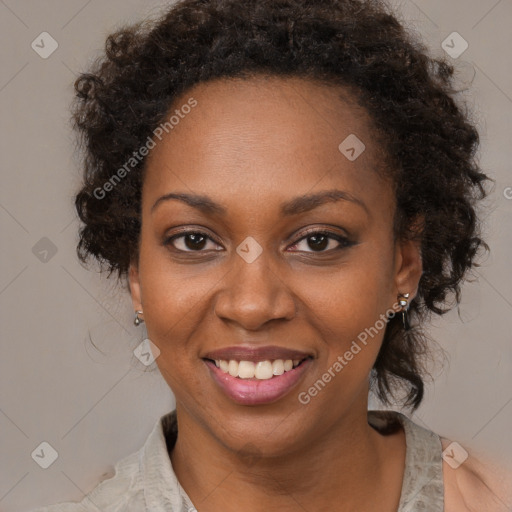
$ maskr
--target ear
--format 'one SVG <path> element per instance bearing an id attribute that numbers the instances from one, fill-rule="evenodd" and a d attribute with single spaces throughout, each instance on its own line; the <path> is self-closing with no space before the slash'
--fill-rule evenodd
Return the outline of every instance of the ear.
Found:
<path id="1" fill-rule="evenodd" d="M 130 291 L 131 296 L 134 310 L 142 310 L 142 303 L 141 290 L 139 276 L 138 266 L 133 261 L 130 265 L 128 274 Z"/>
<path id="2" fill-rule="evenodd" d="M 399 240 L 396 242 L 395 257 L 395 280 L 396 293 L 410 293 L 410 301 L 417 295 L 419 282 L 423 271 L 421 252 L 421 240 L 419 236 L 412 240 Z M 413 229 L 416 233 L 421 232 L 422 221 L 420 220 L 413 225 Z"/>

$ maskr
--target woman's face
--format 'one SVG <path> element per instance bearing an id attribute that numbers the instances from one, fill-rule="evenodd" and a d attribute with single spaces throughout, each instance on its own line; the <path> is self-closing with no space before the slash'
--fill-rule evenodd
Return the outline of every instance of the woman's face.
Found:
<path id="1" fill-rule="evenodd" d="M 413 243 L 394 244 L 392 226 L 395 204 L 390 183 L 378 177 L 379 150 L 369 128 L 371 123 L 365 111 L 341 98 L 344 90 L 299 79 L 259 79 L 212 82 L 194 87 L 175 103 L 180 118 L 149 153 L 142 195 L 142 224 L 139 259 L 129 273 L 134 308 L 143 310 L 149 338 L 159 349 L 158 366 L 175 395 L 179 413 L 198 424 L 225 446 L 236 450 L 250 442 L 264 452 L 276 454 L 298 449 L 327 433 L 338 422 L 367 410 L 368 376 L 378 353 L 384 333 L 382 318 L 396 304 L 398 292 L 415 294 L 421 271 L 420 251 Z M 254 365 L 259 367 L 253 379 L 230 376 L 208 358 L 244 361 L 237 369 L 249 377 Z M 296 369 L 282 373 L 280 359 L 306 359 Z M 192 96 L 198 104 L 192 108 L 180 109 Z M 355 145 L 354 134 L 366 147 Z M 235 362 L 228 369 L 236 373 Z"/>

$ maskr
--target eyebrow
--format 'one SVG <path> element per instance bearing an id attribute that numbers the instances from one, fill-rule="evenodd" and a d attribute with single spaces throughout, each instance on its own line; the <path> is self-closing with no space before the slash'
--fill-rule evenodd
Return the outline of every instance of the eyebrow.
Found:
<path id="1" fill-rule="evenodd" d="M 362 208 L 369 214 L 368 206 L 360 199 L 348 192 L 336 189 L 332 189 L 315 193 L 299 196 L 281 205 L 281 215 L 286 216 L 291 216 L 310 211 L 329 202 L 347 201 L 358 205 Z M 161 203 L 171 200 L 177 200 L 199 210 L 205 214 L 223 216 L 227 215 L 227 209 L 223 206 L 215 202 L 207 196 L 203 195 L 184 193 L 168 193 L 158 198 L 151 208 L 151 214 Z"/>

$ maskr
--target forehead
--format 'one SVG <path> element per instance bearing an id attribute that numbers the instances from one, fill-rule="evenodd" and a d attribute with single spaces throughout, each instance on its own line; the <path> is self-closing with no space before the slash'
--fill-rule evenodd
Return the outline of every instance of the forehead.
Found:
<path id="1" fill-rule="evenodd" d="M 370 116 L 347 89 L 298 78 L 257 77 L 249 79 L 224 79 L 200 84 L 190 89 L 173 103 L 168 116 L 175 115 L 172 129 L 165 131 L 147 158 L 143 195 L 143 209 L 149 209 L 159 195 L 179 190 L 212 196 L 226 205 L 242 197 L 247 207 L 253 201 L 259 204 L 312 191 L 336 187 L 373 202 L 377 197 L 382 204 L 390 186 L 378 174 L 378 167 L 382 160 L 381 148 L 377 141 Z M 192 109 L 182 107 L 192 99 L 197 103 Z"/>

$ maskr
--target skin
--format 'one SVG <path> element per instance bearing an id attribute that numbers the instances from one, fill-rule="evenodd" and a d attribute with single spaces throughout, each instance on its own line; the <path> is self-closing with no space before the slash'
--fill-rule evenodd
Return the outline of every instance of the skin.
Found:
<path id="1" fill-rule="evenodd" d="M 383 329 L 305 406 L 298 401 L 298 393 L 311 387 L 350 346 L 357 336 L 397 303 L 398 293 L 416 294 L 422 268 L 419 245 L 393 239 L 392 224 L 395 206 L 391 183 L 376 173 L 380 152 L 367 111 L 353 103 L 347 90 L 296 78 L 255 78 L 245 80 L 220 80 L 195 86 L 174 103 L 173 110 L 194 96 L 199 105 L 156 145 L 147 159 L 142 195 L 142 225 L 138 260 L 132 263 L 129 275 L 133 307 L 142 311 L 149 337 L 161 351 L 156 363 L 176 398 L 179 435 L 170 459 L 179 481 L 200 511 L 323 510 L 365 510 L 396 511 L 399 502 L 405 459 L 404 431 L 384 436 L 367 424 L 369 376 L 383 339 Z M 236 405 L 217 386 L 202 358 L 209 350 L 242 344 L 286 346 L 311 353 L 315 359 L 295 389 L 275 403 L 255 406 Z M 280 213 L 281 204 L 302 195 L 333 189 L 349 192 L 366 206 L 348 200 L 330 201 L 310 211 L 287 217 Z M 170 192 L 204 194 L 227 209 L 225 216 L 203 212 L 178 200 L 163 201 L 152 211 L 156 199 Z M 311 227 L 347 237 L 355 244 L 345 247 L 334 239 L 320 249 L 303 232 Z M 367 145 L 365 151 L 352 163 L 340 153 L 337 146 L 352 132 Z M 213 239 L 197 250 L 186 236 L 165 245 L 164 241 L 183 227 L 204 232 Z M 264 250 L 254 262 L 248 263 L 235 252 L 238 245 L 250 235 Z"/>
<path id="2" fill-rule="evenodd" d="M 445 494 L 445 512 L 510 512 L 512 503 L 512 476 L 509 469 L 506 469 L 490 459 L 485 460 L 476 458 L 471 454 L 463 464 L 454 469 L 447 463 L 443 461 L 443 475 Z M 451 440 L 441 438 L 443 450 L 450 448 Z"/>

